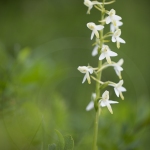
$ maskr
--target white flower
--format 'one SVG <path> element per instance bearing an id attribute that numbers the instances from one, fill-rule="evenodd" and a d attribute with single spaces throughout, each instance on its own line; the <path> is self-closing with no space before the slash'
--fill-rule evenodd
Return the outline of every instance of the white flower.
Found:
<path id="1" fill-rule="evenodd" d="M 111 108 L 110 104 L 119 103 L 116 101 L 109 100 L 109 92 L 107 91 L 105 91 L 102 96 L 102 99 L 99 100 L 99 104 L 102 108 L 103 107 L 107 106 L 108 110 L 113 114 L 112 108 Z M 96 97 L 96 93 L 93 93 L 92 96 L 91 101 L 86 108 L 86 111 L 88 111 L 94 108 L 94 101 Z"/>
<path id="2" fill-rule="evenodd" d="M 110 104 L 119 103 L 116 101 L 109 100 L 109 91 L 105 91 L 102 95 L 102 99 L 100 101 L 100 106 L 103 107 L 107 106 L 107 107 L 111 114 L 113 114 L 113 112 Z"/>
<path id="3" fill-rule="evenodd" d="M 87 105 L 86 110 L 87 111 L 89 111 L 94 108 L 94 101 L 96 98 L 96 93 L 92 93 L 91 100 L 91 102 Z"/>
<path id="4" fill-rule="evenodd" d="M 108 24 L 112 22 L 113 23 L 114 22 L 122 19 L 120 16 L 116 15 L 116 11 L 113 9 L 111 9 L 108 13 L 109 16 L 105 18 L 106 24 Z"/>
<path id="5" fill-rule="evenodd" d="M 124 100 L 124 98 L 122 92 L 125 92 L 126 90 L 127 89 L 122 86 L 123 84 L 123 80 L 120 80 L 119 83 L 115 84 L 116 83 L 109 84 L 109 85 L 114 87 L 114 90 L 118 98 L 120 94 L 121 99 Z"/>
<path id="6" fill-rule="evenodd" d="M 99 58 L 99 60 L 103 60 L 105 57 L 107 61 L 110 65 L 111 63 L 110 55 L 112 58 L 113 56 L 117 56 L 118 54 L 110 50 L 110 49 L 107 45 L 103 45 L 102 47 L 101 54 Z"/>
<path id="7" fill-rule="evenodd" d="M 124 23 L 118 20 L 115 21 L 114 20 L 112 24 L 111 22 L 110 29 L 110 31 L 112 32 L 116 32 L 114 31 L 116 30 L 120 27 L 118 26 L 122 26 L 123 24 Z"/>
<path id="8" fill-rule="evenodd" d="M 125 42 L 121 37 L 120 39 L 121 31 L 122 30 L 118 29 L 113 33 L 112 38 L 112 42 L 117 42 L 117 48 L 120 48 L 120 43 L 125 43 Z"/>
<path id="9" fill-rule="evenodd" d="M 115 66 L 114 67 L 114 69 L 119 78 L 121 79 L 121 71 L 123 71 L 123 68 L 121 67 L 124 61 L 125 60 L 121 59 L 116 63 L 111 65 Z"/>
<path id="10" fill-rule="evenodd" d="M 84 6 L 85 4 L 88 8 L 87 14 L 90 14 L 90 10 L 92 9 L 95 4 L 99 4 L 99 5 L 103 4 L 97 1 L 84 0 Z"/>
<path id="11" fill-rule="evenodd" d="M 99 33 L 97 32 L 101 30 L 105 27 L 101 25 L 96 25 L 96 24 L 92 22 L 88 22 L 90 23 L 87 23 L 87 27 L 91 30 L 92 30 L 91 39 L 92 40 L 94 36 L 94 33 L 98 39 L 99 37 Z"/>
<path id="12" fill-rule="evenodd" d="M 87 80 L 90 85 L 91 81 L 90 78 L 89 73 L 92 74 L 93 72 L 93 68 L 84 66 L 79 66 L 78 69 L 80 72 L 85 74 L 85 75 L 83 79 L 82 83 L 84 83 L 86 79 L 87 79 Z"/>

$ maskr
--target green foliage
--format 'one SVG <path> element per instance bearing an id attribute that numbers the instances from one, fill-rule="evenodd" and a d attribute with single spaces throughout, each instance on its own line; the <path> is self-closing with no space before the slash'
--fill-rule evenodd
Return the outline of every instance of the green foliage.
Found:
<path id="1" fill-rule="evenodd" d="M 74 142 L 73 138 L 69 135 L 67 135 L 63 136 L 58 130 L 55 130 L 57 135 L 58 141 L 57 139 L 56 144 L 52 144 L 50 145 L 49 143 L 48 148 L 48 150 L 73 150 L 74 146 Z"/>
<path id="2" fill-rule="evenodd" d="M 56 148 L 56 144 L 52 143 L 54 144 L 49 145 L 51 144 L 48 145 L 48 150 L 58 150 Z"/>
<path id="3" fill-rule="evenodd" d="M 69 135 L 65 135 L 67 136 L 64 136 L 65 141 L 65 145 L 64 150 L 73 150 L 74 146 L 74 142 L 73 138 Z"/>

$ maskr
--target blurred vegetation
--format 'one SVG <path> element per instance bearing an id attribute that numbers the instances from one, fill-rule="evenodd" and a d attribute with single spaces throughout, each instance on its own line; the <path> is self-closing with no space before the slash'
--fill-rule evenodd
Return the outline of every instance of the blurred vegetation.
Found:
<path id="1" fill-rule="evenodd" d="M 9 0 L 1 0 L 0 3 L 0 95 L 0 149 L 5 150 L 44 150 L 48 149 L 48 144 L 53 143 L 56 138 L 55 128 L 64 135 L 68 134 L 72 136 L 75 142 L 74 147 L 75 150 L 82 150 L 84 149 L 91 150 L 93 135 L 93 129 L 94 111 L 86 112 L 85 109 L 90 100 L 91 94 L 95 89 L 94 81 L 90 86 L 86 83 L 82 85 L 81 83 L 83 76 L 77 70 L 78 65 L 87 65 L 88 63 L 93 66 L 97 66 L 97 58 L 91 56 L 92 46 L 92 41 L 90 41 L 90 32 L 86 27 L 86 23 L 90 21 L 98 22 L 99 15 L 97 11 L 92 8 L 91 15 L 86 14 L 87 8 L 83 5 L 83 1 L 75 1 L 63 0 L 59 1 L 49 0 L 17 0 L 13 1 Z M 121 0 L 106 8 L 114 8 L 123 19 L 124 25 L 121 27 L 122 31 L 122 38 L 126 40 L 127 44 L 121 45 L 121 49 L 117 50 L 114 44 L 110 45 L 111 49 L 119 54 L 119 57 L 112 59 L 117 61 L 122 57 L 125 61 L 123 66 L 124 70 L 122 75 L 127 89 L 124 102 L 115 96 L 112 88 L 108 88 L 111 95 L 111 99 L 120 101 L 118 105 L 112 106 L 114 113 L 112 116 L 104 107 L 99 124 L 99 136 L 98 143 L 99 149 L 114 150 L 148 150 L 150 147 L 149 139 L 150 113 L 150 99 L 149 95 L 150 87 L 149 54 L 150 40 L 150 24 L 149 17 L 150 11 L 149 7 L 150 3 L 149 0 L 142 1 L 138 0 L 125 1 Z M 103 81 L 108 79 L 118 83 L 118 79 L 111 68 L 103 72 Z"/>

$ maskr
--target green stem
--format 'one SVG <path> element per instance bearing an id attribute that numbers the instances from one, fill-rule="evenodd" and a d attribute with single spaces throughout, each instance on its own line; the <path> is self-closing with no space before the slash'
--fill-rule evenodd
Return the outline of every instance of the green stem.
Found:
<path id="1" fill-rule="evenodd" d="M 94 134 L 93 149 L 91 150 L 98 150 L 97 146 L 98 132 L 98 127 L 99 117 L 101 109 L 98 104 L 97 100 L 100 96 L 101 92 L 100 94 L 100 85 L 97 81 L 96 83 L 96 98 L 94 104 L 96 112 L 95 116 L 94 127 Z M 101 30 L 100 33 L 100 48 L 102 48 L 103 43 L 102 38 L 103 40 L 103 30 Z M 101 82 L 101 77 L 102 71 L 98 72 L 97 76 L 97 80 L 100 80 Z M 102 65 L 102 61 L 100 59 L 98 62 L 98 70 L 100 69 Z M 101 15 L 101 20 L 105 19 L 104 18 L 105 13 L 103 11 Z M 103 4 L 105 1 L 106 0 L 103 0 Z M 103 7 L 104 9 L 104 6 Z"/>

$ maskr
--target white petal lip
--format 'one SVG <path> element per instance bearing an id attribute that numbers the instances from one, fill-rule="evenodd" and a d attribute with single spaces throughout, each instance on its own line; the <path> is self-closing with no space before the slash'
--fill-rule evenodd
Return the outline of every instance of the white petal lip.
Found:
<path id="1" fill-rule="evenodd" d="M 86 108 L 86 111 L 89 111 L 94 108 L 94 103 L 95 102 L 91 101 Z"/>

